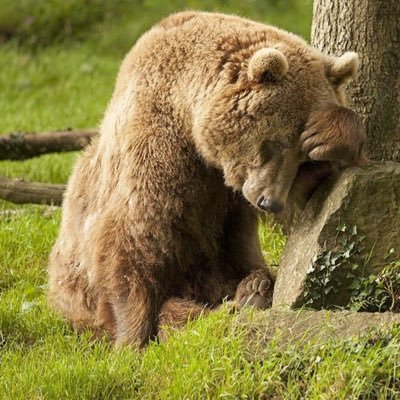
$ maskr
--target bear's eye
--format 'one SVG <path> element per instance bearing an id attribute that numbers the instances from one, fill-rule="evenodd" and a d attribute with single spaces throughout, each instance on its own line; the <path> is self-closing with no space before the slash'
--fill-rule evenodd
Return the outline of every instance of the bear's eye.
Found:
<path id="1" fill-rule="evenodd" d="M 269 162 L 278 152 L 279 150 L 277 144 L 270 141 L 264 141 L 261 147 L 260 152 L 261 160 L 262 164 Z"/>

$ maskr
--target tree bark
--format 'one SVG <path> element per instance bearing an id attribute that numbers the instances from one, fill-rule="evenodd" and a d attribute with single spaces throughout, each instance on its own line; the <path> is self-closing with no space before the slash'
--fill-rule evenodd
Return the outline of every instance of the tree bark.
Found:
<path id="1" fill-rule="evenodd" d="M 85 147 L 96 133 L 94 130 L 80 131 L 64 130 L 66 131 L 58 131 L 39 134 L 25 133 L 18 133 L 5 136 L 0 136 L 0 160 L 21 160 L 37 156 L 48 153 L 80 150 Z"/>
<path id="2" fill-rule="evenodd" d="M 312 45 L 323 52 L 332 55 L 340 55 L 346 51 L 356 51 L 360 57 L 360 69 L 358 78 L 348 86 L 347 91 L 350 106 L 358 112 L 366 126 L 368 137 L 368 153 L 371 159 L 400 161 L 400 0 L 314 0 L 312 32 Z"/>
<path id="3" fill-rule="evenodd" d="M 21 204 L 29 203 L 40 204 L 55 205 L 60 206 L 62 202 L 65 185 L 51 184 L 32 182 L 28 182 L 21 179 L 9 179 L 0 177 L 0 199 L 6 200 L 14 203 Z"/>

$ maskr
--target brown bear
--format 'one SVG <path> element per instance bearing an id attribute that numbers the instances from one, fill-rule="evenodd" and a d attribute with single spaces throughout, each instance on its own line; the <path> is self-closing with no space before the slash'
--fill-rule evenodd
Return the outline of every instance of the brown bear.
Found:
<path id="1" fill-rule="evenodd" d="M 279 213 L 284 207 L 290 190 L 302 165 L 312 162 L 314 172 L 333 162 L 357 163 L 361 156 L 364 134 L 357 116 L 344 106 L 343 84 L 355 74 L 358 60 L 353 52 L 338 58 L 326 56 L 309 47 L 301 38 L 276 28 L 234 16 L 200 12 L 182 12 L 164 19 L 141 37 L 123 61 L 112 97 L 100 128 L 100 134 L 86 150 L 74 168 L 64 199 L 61 230 L 50 257 L 50 299 L 55 308 L 77 328 L 90 328 L 107 334 L 119 344 L 143 345 L 157 335 L 159 324 L 181 325 L 189 316 L 195 317 L 205 308 L 213 308 L 226 299 L 236 299 L 239 306 L 250 304 L 263 308 L 270 306 L 274 281 L 264 262 L 257 234 L 258 210 Z M 313 172 L 300 174 L 305 186 Z"/>

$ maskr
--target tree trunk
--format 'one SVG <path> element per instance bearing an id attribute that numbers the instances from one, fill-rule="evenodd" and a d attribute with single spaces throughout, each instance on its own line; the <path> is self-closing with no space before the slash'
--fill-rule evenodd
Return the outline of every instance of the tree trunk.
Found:
<path id="1" fill-rule="evenodd" d="M 356 51 L 360 57 L 360 69 L 358 78 L 347 87 L 349 105 L 358 112 L 366 126 L 368 137 L 368 153 L 371 158 L 377 160 L 385 160 L 400 161 L 400 0 L 314 0 L 312 38 L 312 45 L 324 53 L 332 55 L 340 55 L 346 51 Z"/>
<path id="2" fill-rule="evenodd" d="M 51 184 L 32 182 L 28 182 L 21 179 L 9 179 L 0 177 L 0 199 L 6 200 L 15 203 L 19 204 L 32 203 L 36 204 L 61 205 L 65 189 L 65 185 Z"/>
<path id="3" fill-rule="evenodd" d="M 85 147 L 96 133 L 94 130 L 88 131 L 80 131 L 67 130 L 37 134 L 29 133 L 18 133 L 5 136 L 0 136 L 0 160 L 21 160 L 37 156 L 48 153 L 80 150 Z"/>

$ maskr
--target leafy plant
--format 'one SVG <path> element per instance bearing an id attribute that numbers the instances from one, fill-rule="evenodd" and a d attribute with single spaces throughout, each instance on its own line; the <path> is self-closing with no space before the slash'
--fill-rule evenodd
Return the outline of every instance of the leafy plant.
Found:
<path id="1" fill-rule="evenodd" d="M 339 303 L 339 299 L 332 299 L 332 295 L 343 292 L 342 303 L 339 305 L 354 311 L 380 312 L 387 311 L 400 311 L 400 261 L 395 261 L 388 264 L 377 274 L 366 273 L 364 264 L 359 262 L 366 250 L 362 244 L 364 237 L 359 235 L 356 226 L 350 228 L 343 224 L 337 228 L 336 246 L 334 250 L 325 250 L 315 257 L 307 272 L 302 301 L 305 306 L 316 308 L 329 308 L 330 305 Z"/>
<path id="2" fill-rule="evenodd" d="M 325 250 L 315 257 L 307 272 L 307 277 L 305 282 L 302 303 L 309 307 L 318 308 L 328 308 L 330 296 L 334 293 L 338 293 L 344 281 L 343 276 L 345 271 L 349 269 L 353 271 L 358 270 L 359 266 L 355 262 L 355 256 L 359 256 L 364 249 L 361 244 L 364 238 L 363 236 L 359 236 L 357 230 L 356 226 L 349 228 L 344 224 L 337 227 L 336 246 L 334 250 Z"/>
<path id="3" fill-rule="evenodd" d="M 386 266 L 376 275 L 372 274 L 367 276 L 361 276 L 356 268 L 351 270 L 347 276 L 352 281 L 348 288 L 352 290 L 349 305 L 349 309 L 357 311 L 391 311 L 400 312 L 400 261 L 390 263 Z"/>

